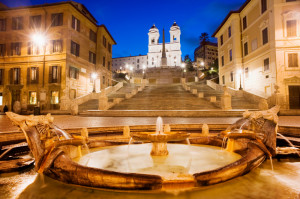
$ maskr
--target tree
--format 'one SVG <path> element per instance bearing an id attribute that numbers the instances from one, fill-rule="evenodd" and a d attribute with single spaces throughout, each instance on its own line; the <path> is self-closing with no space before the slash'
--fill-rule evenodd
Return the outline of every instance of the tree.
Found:
<path id="1" fill-rule="evenodd" d="M 199 38 L 200 42 L 200 46 L 201 44 L 202 46 L 207 42 L 209 41 L 209 37 L 208 33 L 204 32 L 202 33 L 201 34 Z"/>
<path id="2" fill-rule="evenodd" d="M 186 69 L 190 71 L 194 71 L 192 60 L 190 59 L 189 55 L 185 55 L 184 60 L 185 66 L 186 64 Z"/>

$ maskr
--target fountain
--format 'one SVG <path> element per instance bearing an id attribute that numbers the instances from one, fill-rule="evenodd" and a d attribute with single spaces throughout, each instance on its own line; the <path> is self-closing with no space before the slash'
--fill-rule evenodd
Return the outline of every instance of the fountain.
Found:
<path id="1" fill-rule="evenodd" d="M 167 149 L 167 142 L 172 141 L 180 141 L 185 140 L 191 135 L 185 132 L 164 132 L 163 123 L 161 116 L 157 118 L 156 127 L 156 132 L 143 132 L 135 133 L 131 134 L 131 136 L 134 140 L 141 141 L 150 141 L 152 144 L 151 156 L 165 156 L 169 154 L 168 150 Z"/>
<path id="2" fill-rule="evenodd" d="M 183 141 L 191 135 L 185 132 L 163 132 L 163 126 L 161 118 L 158 119 L 156 132 L 137 132 L 131 133 L 132 139 L 145 142 L 151 142 L 151 144 L 130 145 L 135 153 L 130 160 L 126 158 L 126 146 L 116 146 L 89 154 L 89 160 L 87 166 L 81 164 L 81 161 L 86 163 L 85 156 L 77 163 L 72 160 L 79 146 L 83 146 L 90 141 L 86 138 L 81 136 L 70 136 L 64 133 L 64 131 L 53 125 L 53 119 L 50 115 L 44 116 L 21 116 L 10 112 L 6 114 L 24 133 L 30 149 L 35 159 L 35 167 L 36 171 L 54 179 L 70 184 L 74 184 L 92 187 L 129 190 L 149 190 L 165 188 L 169 184 L 179 187 L 187 183 L 190 187 L 205 186 L 220 183 L 245 174 L 256 168 L 265 160 L 268 155 L 270 157 L 276 154 L 277 113 L 280 107 L 275 107 L 269 110 L 258 112 L 245 112 L 243 118 L 231 125 L 228 129 L 217 136 L 211 136 L 204 135 L 197 138 L 189 139 L 192 145 L 188 147 L 182 144 L 170 144 L 167 150 L 167 142 L 174 142 Z M 140 168 L 128 168 L 127 170 L 115 168 L 108 163 L 102 167 L 98 163 L 108 162 L 112 161 L 105 159 L 109 156 L 114 156 L 112 151 L 117 151 L 116 159 L 122 160 L 121 164 L 126 164 L 133 159 L 132 164 L 127 164 L 131 167 L 134 166 Z M 225 160 L 218 164 L 211 162 L 200 163 L 204 158 L 213 159 L 211 154 L 218 154 L 222 154 L 214 159 L 219 160 Z M 160 165 L 168 162 L 170 163 L 171 171 L 174 175 L 164 175 L 164 167 Z M 143 162 L 148 164 L 146 160 L 149 155 L 150 162 L 154 159 L 156 162 L 142 168 L 138 166 Z M 222 141 L 224 137 L 229 138 L 226 144 L 226 150 L 221 150 Z M 173 162 L 185 162 L 185 165 L 173 165 Z M 203 145 L 214 145 L 213 149 Z M 196 152 L 202 148 L 205 152 Z M 205 167 L 205 165 L 214 165 L 211 167 Z M 66 136 L 56 136 L 61 134 Z M 195 159 L 200 156 L 200 160 Z M 180 158 L 175 161 L 174 158 Z"/>

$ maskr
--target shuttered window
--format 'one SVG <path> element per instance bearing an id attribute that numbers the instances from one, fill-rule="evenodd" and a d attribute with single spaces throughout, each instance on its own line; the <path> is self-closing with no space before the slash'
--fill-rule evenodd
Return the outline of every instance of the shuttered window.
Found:
<path id="1" fill-rule="evenodd" d="M 73 16 L 72 17 L 72 28 L 79 32 L 80 32 L 80 20 L 79 20 Z"/>
<path id="2" fill-rule="evenodd" d="M 289 53 L 288 56 L 288 67 L 298 67 L 298 53 Z"/>
<path id="3" fill-rule="evenodd" d="M 4 69 L 0 69 L 0 85 L 4 85 Z"/>
<path id="4" fill-rule="evenodd" d="M 71 54 L 76 55 L 74 56 L 79 56 L 80 52 L 80 45 L 75 42 L 71 41 Z"/>
<path id="5" fill-rule="evenodd" d="M 296 28 L 297 24 L 297 20 L 288 20 L 286 21 L 287 33 L 287 37 L 293 37 L 297 36 L 297 30 Z"/>
<path id="6" fill-rule="evenodd" d="M 29 67 L 31 68 L 27 68 L 27 84 L 38 84 L 39 80 L 39 68 L 37 67 Z"/>
<path id="7" fill-rule="evenodd" d="M 63 24 L 63 13 L 55 13 L 51 15 L 51 19 L 52 23 L 51 26 L 62 26 Z"/>
<path id="8" fill-rule="evenodd" d="M 50 66 L 49 69 L 49 83 L 61 83 L 61 66 Z"/>

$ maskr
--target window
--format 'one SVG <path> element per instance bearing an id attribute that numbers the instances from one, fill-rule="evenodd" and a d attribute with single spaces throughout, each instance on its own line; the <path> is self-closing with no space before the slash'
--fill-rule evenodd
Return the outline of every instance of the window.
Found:
<path id="1" fill-rule="evenodd" d="M 37 67 L 31 67 L 27 69 L 27 84 L 37 84 L 38 82 L 39 72 L 39 68 Z"/>
<path id="2" fill-rule="evenodd" d="M 110 70 L 110 62 L 108 62 L 108 70 Z"/>
<path id="3" fill-rule="evenodd" d="M 244 44 L 244 56 L 247 56 L 248 54 L 248 43 L 246 41 Z"/>
<path id="4" fill-rule="evenodd" d="M 232 49 L 230 49 L 229 52 L 229 60 L 232 61 Z"/>
<path id="5" fill-rule="evenodd" d="M 249 71 L 248 67 L 246 68 L 245 69 L 245 77 L 248 78 L 249 76 Z"/>
<path id="6" fill-rule="evenodd" d="M 23 29 L 23 17 L 13 17 L 12 20 L 12 30 L 19 30 Z"/>
<path id="7" fill-rule="evenodd" d="M 52 47 L 53 45 L 52 51 L 53 53 L 62 52 L 62 40 L 52 40 Z"/>
<path id="8" fill-rule="evenodd" d="M 74 56 L 79 56 L 80 46 L 80 45 L 72 41 L 71 42 L 71 54 L 76 55 Z"/>
<path id="9" fill-rule="evenodd" d="M 102 64 L 104 68 L 105 66 L 105 56 L 103 56 L 103 63 Z"/>
<path id="10" fill-rule="evenodd" d="M 59 104 L 59 91 L 51 91 L 51 104 Z"/>
<path id="11" fill-rule="evenodd" d="M 224 66 L 224 56 L 222 56 L 221 59 L 222 66 Z"/>
<path id="12" fill-rule="evenodd" d="M 3 95 L 4 94 L 0 93 L 0 106 L 4 105 L 3 104 Z"/>
<path id="13" fill-rule="evenodd" d="M 289 53 L 288 56 L 288 67 L 298 67 L 298 53 Z"/>
<path id="14" fill-rule="evenodd" d="M 297 30 L 296 28 L 297 24 L 297 20 L 288 20 L 286 21 L 287 33 L 287 37 L 293 37 L 297 36 Z"/>
<path id="15" fill-rule="evenodd" d="M 103 85 L 105 85 L 105 76 L 103 76 Z"/>
<path id="16" fill-rule="evenodd" d="M 21 55 L 21 43 L 19 42 L 15 42 L 17 43 L 11 43 L 11 53 L 12 57 L 14 55 Z"/>
<path id="17" fill-rule="evenodd" d="M 95 64 L 96 64 L 96 54 L 92 52 L 89 51 L 89 62 Z"/>
<path id="18" fill-rule="evenodd" d="M 264 28 L 266 29 L 263 29 L 262 33 L 263 41 L 263 45 L 267 43 L 268 43 L 268 28 Z"/>
<path id="19" fill-rule="evenodd" d="M 244 31 L 247 27 L 247 20 L 246 16 L 244 17 L 243 18 L 243 29 Z"/>
<path id="20" fill-rule="evenodd" d="M 252 40 L 251 45 L 252 52 L 253 51 L 257 49 L 257 39 L 253 39 L 255 40 Z"/>
<path id="21" fill-rule="evenodd" d="M 229 26 L 228 29 L 228 38 L 232 37 L 231 36 L 231 26 Z"/>
<path id="22" fill-rule="evenodd" d="M 295 0 L 286 0 L 286 2 L 293 2 L 297 0 Z"/>
<path id="23" fill-rule="evenodd" d="M 37 104 L 37 92 L 33 91 L 30 91 L 29 94 L 29 103 L 30 105 L 34 105 Z"/>
<path id="24" fill-rule="evenodd" d="M 222 46 L 223 44 L 223 35 L 220 36 L 220 42 Z"/>
<path id="25" fill-rule="evenodd" d="M 6 31 L 6 19 L 0 19 L 0 31 Z"/>
<path id="26" fill-rule="evenodd" d="M 32 42 L 28 42 L 27 50 L 27 54 L 29 55 L 33 55 L 34 54 L 38 55 L 40 52 L 39 46 L 35 45 L 34 46 Z"/>
<path id="27" fill-rule="evenodd" d="M 62 26 L 63 24 L 63 13 L 55 13 L 51 15 L 51 19 L 52 23 L 51 25 L 52 27 L 57 26 Z"/>
<path id="28" fill-rule="evenodd" d="M 72 28 L 79 32 L 80 32 L 80 21 L 76 18 L 73 16 L 72 17 Z"/>
<path id="29" fill-rule="evenodd" d="M 222 79 L 222 83 L 225 84 L 225 76 L 223 74 Z"/>
<path id="30" fill-rule="evenodd" d="M 109 42 L 108 44 L 108 50 L 111 54 L 112 50 L 112 46 Z"/>
<path id="31" fill-rule="evenodd" d="M 20 84 L 20 75 L 21 69 L 19 68 L 13 68 L 11 69 L 10 70 L 10 84 Z"/>
<path id="32" fill-rule="evenodd" d="M 38 16 L 30 16 L 29 24 L 30 28 L 40 28 L 41 26 L 41 15 L 36 15 Z"/>
<path id="33" fill-rule="evenodd" d="M 4 69 L 0 69 L 0 85 L 4 85 Z"/>
<path id="34" fill-rule="evenodd" d="M 103 46 L 106 47 L 106 39 L 103 35 Z"/>
<path id="35" fill-rule="evenodd" d="M 69 72 L 69 77 L 75 79 L 79 79 L 79 69 L 74 67 L 71 67 L 70 65 Z"/>
<path id="36" fill-rule="evenodd" d="M 234 80 L 234 75 L 232 71 L 231 71 L 230 75 L 231 79 L 231 82 L 235 81 Z"/>
<path id="37" fill-rule="evenodd" d="M 261 0 L 261 13 L 264 13 L 267 9 L 267 0 Z"/>
<path id="38" fill-rule="evenodd" d="M 89 37 L 91 41 L 96 42 L 96 37 L 97 39 L 96 33 L 97 32 L 95 32 L 90 29 Z"/>
<path id="39" fill-rule="evenodd" d="M 49 69 L 49 83 L 60 83 L 61 79 L 61 67 L 59 66 L 50 66 Z"/>
<path id="40" fill-rule="evenodd" d="M 269 69 L 269 58 L 265 59 L 264 60 L 264 71 L 268 71 Z"/>
<path id="41" fill-rule="evenodd" d="M 5 46 L 6 48 L 5 44 L 0 44 L 0 56 L 5 56 L 6 49 Z"/>

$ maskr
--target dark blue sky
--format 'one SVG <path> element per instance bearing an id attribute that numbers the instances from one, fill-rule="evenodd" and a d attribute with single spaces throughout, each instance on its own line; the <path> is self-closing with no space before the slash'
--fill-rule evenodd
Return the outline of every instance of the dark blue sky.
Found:
<path id="1" fill-rule="evenodd" d="M 108 0 L 104 1 L 100 0 L 75 0 L 85 5 L 101 25 L 104 23 L 118 44 L 113 47 L 113 57 L 118 57 L 142 54 L 147 54 L 148 48 L 148 32 L 153 23 L 158 27 L 162 36 L 162 28 L 168 30 L 175 20 L 181 29 L 181 48 L 183 57 L 188 53 L 193 59 L 193 53 L 199 42 L 199 37 L 202 32 L 206 32 L 210 35 L 214 32 L 226 16 L 230 10 L 236 10 L 246 1 L 244 0 L 160 0 L 153 0 L 149 1 L 143 0 Z M 59 0 L 0 0 L 3 3 L 11 7 L 20 6 L 33 5 L 45 3 L 59 2 Z M 166 41 L 169 42 L 169 34 L 166 34 Z"/>

